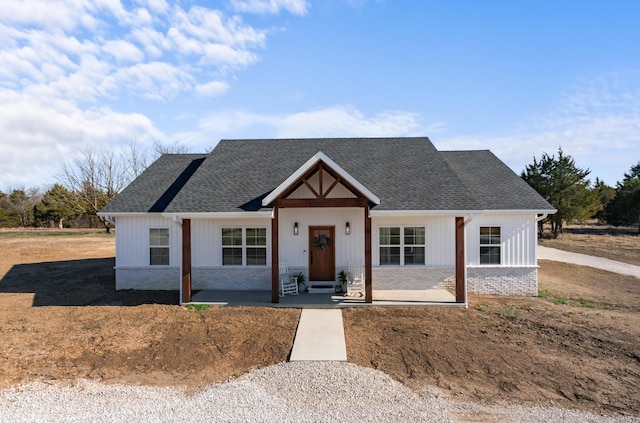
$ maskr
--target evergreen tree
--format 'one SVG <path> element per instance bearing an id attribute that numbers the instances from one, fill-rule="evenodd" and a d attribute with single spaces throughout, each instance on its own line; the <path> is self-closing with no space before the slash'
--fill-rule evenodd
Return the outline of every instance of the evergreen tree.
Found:
<path id="1" fill-rule="evenodd" d="M 561 148 L 558 149 L 558 157 L 544 153 L 540 161 L 534 157 L 532 164 L 526 166 L 525 170 L 521 174 L 522 178 L 556 208 L 557 212 L 547 218 L 551 225 L 554 237 L 558 236 L 562 231 L 564 224 L 570 224 L 576 222 L 581 222 L 593 216 L 598 208 L 599 201 L 597 193 L 590 189 L 590 181 L 586 178 L 590 173 L 589 169 L 584 170 L 576 166 L 573 158 L 569 155 L 565 155 Z"/>
<path id="2" fill-rule="evenodd" d="M 606 217 L 605 210 L 610 201 L 614 198 L 616 193 L 615 189 L 597 178 L 596 178 L 593 190 L 597 193 L 599 200 L 599 204 L 598 209 L 593 217 L 597 219 L 601 222 L 606 222 Z"/>
<path id="3" fill-rule="evenodd" d="M 60 184 L 56 184 L 44 194 L 42 201 L 35 206 L 34 214 L 36 219 L 46 222 L 50 221 L 54 221 L 61 230 L 63 227 L 63 223 L 65 219 L 70 219 L 78 215 L 78 211 L 73 207 L 74 201 L 72 197 L 76 194 L 69 191 Z"/>
<path id="4" fill-rule="evenodd" d="M 616 184 L 615 197 L 609 203 L 605 210 L 607 222 L 616 226 L 623 225 L 633 225 L 638 224 L 638 232 L 640 235 L 640 161 L 637 164 L 632 166 L 629 173 L 625 173 L 623 181 Z"/>

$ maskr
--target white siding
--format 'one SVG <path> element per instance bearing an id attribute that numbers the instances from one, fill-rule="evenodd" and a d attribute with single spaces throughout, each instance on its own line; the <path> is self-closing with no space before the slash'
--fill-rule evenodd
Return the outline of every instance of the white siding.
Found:
<path id="1" fill-rule="evenodd" d="M 348 266 L 349 262 L 364 264 L 364 209 L 360 208 L 287 208 L 279 210 L 279 261 L 287 263 L 291 267 L 308 268 L 309 226 L 335 226 L 335 248 L 336 268 Z M 298 223 L 299 235 L 293 235 L 294 222 Z M 350 235 L 345 234 L 345 223 L 350 222 Z"/>
<path id="2" fill-rule="evenodd" d="M 372 261 L 374 267 L 379 265 L 379 227 L 391 227 L 420 226 L 425 227 L 426 246 L 425 249 L 425 266 L 432 267 L 450 267 L 455 266 L 455 221 L 454 217 L 405 216 L 399 217 L 374 217 L 372 220 Z"/>
<path id="3" fill-rule="evenodd" d="M 267 236 L 267 266 L 270 267 L 271 263 L 271 218 L 245 219 L 191 219 L 191 226 L 192 256 L 192 267 L 203 267 L 222 266 L 222 228 L 266 228 Z"/>
<path id="4" fill-rule="evenodd" d="M 476 217 L 469 223 L 466 229 L 466 245 L 467 263 L 472 266 L 479 266 L 479 227 L 484 226 L 499 226 L 501 230 L 501 266 L 536 266 L 537 223 L 535 214 L 485 214 Z"/>
<path id="5" fill-rule="evenodd" d="M 149 228 L 168 228 L 170 240 L 170 266 L 180 266 L 181 256 L 181 227 L 171 220 L 162 217 L 148 216 L 141 217 L 118 217 L 116 223 L 116 267 L 130 267 L 149 266 Z"/>

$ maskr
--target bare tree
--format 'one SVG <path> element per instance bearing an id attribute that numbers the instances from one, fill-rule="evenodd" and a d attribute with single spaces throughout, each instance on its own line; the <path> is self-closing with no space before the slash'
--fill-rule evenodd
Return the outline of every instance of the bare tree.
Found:
<path id="1" fill-rule="evenodd" d="M 139 146 L 139 145 L 133 142 L 130 142 L 129 147 L 125 154 L 128 173 L 128 183 L 136 178 L 147 168 L 148 164 L 148 154 L 143 150 Z"/>
<path id="2" fill-rule="evenodd" d="M 74 194 L 68 199 L 79 212 L 93 216 L 122 190 L 129 181 L 129 171 L 122 158 L 117 156 L 112 152 L 97 153 L 90 149 L 82 150 L 81 156 L 62 166 L 62 171 L 58 179 L 63 184 Z M 113 225 L 102 217 L 98 217 L 108 234 Z"/>
<path id="3" fill-rule="evenodd" d="M 163 144 L 157 141 L 152 145 L 157 157 L 163 154 L 185 154 L 190 153 L 190 148 L 184 145 L 177 141 L 173 143 L 169 144 Z"/>

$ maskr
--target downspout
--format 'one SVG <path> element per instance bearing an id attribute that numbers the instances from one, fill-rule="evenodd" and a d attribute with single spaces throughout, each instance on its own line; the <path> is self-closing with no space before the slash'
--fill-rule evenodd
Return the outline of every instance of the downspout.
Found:
<path id="1" fill-rule="evenodd" d="M 115 217 L 106 215 L 108 216 L 104 216 L 105 221 L 114 226 L 116 226 L 115 219 Z"/>
<path id="2" fill-rule="evenodd" d="M 544 213 L 541 215 L 536 217 L 536 222 L 538 222 L 544 219 L 548 216 L 549 213 Z"/>
<path id="3" fill-rule="evenodd" d="M 182 248 L 181 251 L 180 263 L 179 280 L 179 305 L 181 306 L 183 305 L 182 300 L 182 274 L 183 270 L 182 257 Z M 175 215 L 171 218 L 175 225 L 176 224 L 180 226 L 182 226 L 182 219 L 178 218 L 179 217 Z M 182 235 L 181 237 L 181 244 L 182 242 Z"/>

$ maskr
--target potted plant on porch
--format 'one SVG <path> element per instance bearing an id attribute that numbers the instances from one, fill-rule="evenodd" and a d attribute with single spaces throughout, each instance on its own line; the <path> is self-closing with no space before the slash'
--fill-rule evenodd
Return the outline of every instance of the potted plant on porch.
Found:
<path id="1" fill-rule="evenodd" d="M 336 285 L 336 292 L 339 293 L 347 293 L 348 286 L 348 274 L 343 268 L 338 274 L 338 280 L 340 281 L 340 285 Z"/>
<path id="2" fill-rule="evenodd" d="M 297 279 L 296 280 L 298 284 L 298 292 L 301 293 L 307 292 L 308 286 L 306 282 L 306 276 L 303 271 L 298 273 L 291 276 Z"/>

